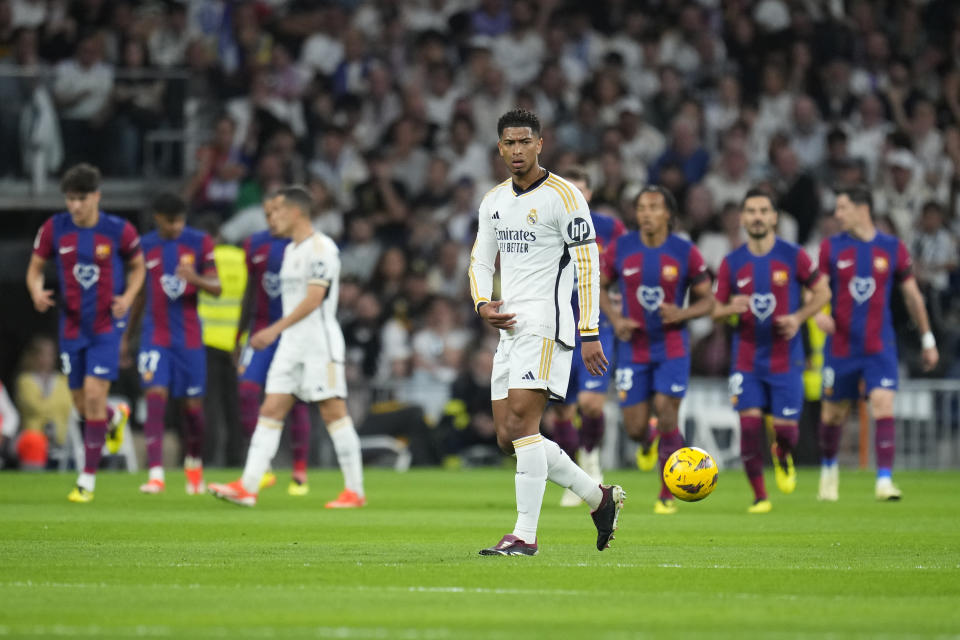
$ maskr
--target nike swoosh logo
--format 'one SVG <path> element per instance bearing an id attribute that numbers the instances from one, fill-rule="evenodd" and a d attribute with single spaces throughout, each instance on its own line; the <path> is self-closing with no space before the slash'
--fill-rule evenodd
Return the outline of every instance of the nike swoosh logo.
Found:
<path id="1" fill-rule="evenodd" d="M 838 269 L 844 269 L 854 265 L 854 260 L 838 260 L 837 265 Z"/>
<path id="2" fill-rule="evenodd" d="M 151 269 L 157 266 L 161 263 L 161 260 L 157 259 L 146 261 L 145 265 L 147 269 Z"/>
<path id="3" fill-rule="evenodd" d="M 640 272 L 641 268 L 632 268 L 630 269 L 624 269 L 623 274 L 625 276 L 630 276 Z"/>
<path id="4" fill-rule="evenodd" d="M 74 246 L 68 246 L 66 247 L 62 247 L 58 250 L 60 254 L 65 254 L 73 251 L 77 248 Z"/>
<path id="5" fill-rule="evenodd" d="M 93 368 L 93 373 L 99 375 L 103 375 L 109 373 L 110 370 L 107 368 L 97 366 Z"/>
<path id="6" fill-rule="evenodd" d="M 737 282 L 737 286 L 741 288 L 745 286 L 751 282 L 752 278 L 747 278 L 743 279 L 738 279 Z"/>
<path id="7" fill-rule="evenodd" d="M 257 255 L 252 258 L 252 262 L 255 263 L 260 263 L 266 260 L 266 256 L 261 255 Z"/>
<path id="8" fill-rule="evenodd" d="M 794 415 L 798 413 L 798 409 L 792 408 L 786 408 L 784 409 L 783 410 L 783 415 L 786 416 L 790 416 Z"/>

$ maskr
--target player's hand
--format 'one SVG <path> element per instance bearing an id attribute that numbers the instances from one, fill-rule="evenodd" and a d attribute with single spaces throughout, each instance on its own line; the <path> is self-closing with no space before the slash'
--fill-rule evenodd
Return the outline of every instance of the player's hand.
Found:
<path id="1" fill-rule="evenodd" d="M 788 340 L 792 339 L 798 332 L 801 324 L 798 318 L 793 314 L 785 314 L 774 319 L 774 324 L 778 333 L 783 339 Z"/>
<path id="2" fill-rule="evenodd" d="M 620 318 L 612 320 L 616 337 L 622 341 L 627 341 L 631 340 L 634 330 L 640 328 L 640 324 L 631 318 L 621 317 Z"/>
<path id="3" fill-rule="evenodd" d="M 660 306 L 659 311 L 663 324 L 676 324 L 682 321 L 682 310 L 676 305 L 671 303 L 663 302 Z"/>
<path id="4" fill-rule="evenodd" d="M 279 332 L 275 330 L 272 326 L 269 326 L 257 332 L 250 338 L 250 346 L 257 350 L 263 350 L 270 346 L 279 336 Z"/>
<path id="5" fill-rule="evenodd" d="M 31 295 L 35 309 L 42 313 L 55 306 L 54 290 L 44 289 L 39 292 L 39 293 Z"/>
<path id="6" fill-rule="evenodd" d="M 939 354 L 938 350 L 935 346 L 927 349 L 923 349 L 922 354 L 922 360 L 923 370 L 928 372 L 934 369 L 937 365 L 939 361 Z"/>
<path id="7" fill-rule="evenodd" d="M 826 334 L 831 335 L 836 331 L 835 323 L 832 317 L 826 313 L 820 312 L 815 315 L 814 319 L 817 327 Z"/>
<path id="8" fill-rule="evenodd" d="M 498 329 L 510 329 L 516 326 L 515 318 L 516 314 L 512 313 L 499 313 L 498 311 L 504 302 L 503 300 L 489 302 L 481 306 L 478 311 L 479 316 L 486 321 L 492 326 Z"/>
<path id="9" fill-rule="evenodd" d="M 198 278 L 198 275 L 192 263 L 180 262 L 175 271 L 175 275 L 186 282 L 186 283 L 195 285 Z"/>
<path id="10" fill-rule="evenodd" d="M 585 341 L 581 343 L 581 350 L 583 361 L 591 375 L 596 376 L 600 376 L 604 374 L 609 363 L 603 352 L 602 346 L 599 340 Z"/>
<path id="11" fill-rule="evenodd" d="M 111 309 L 114 318 L 119 319 L 124 317 L 129 311 L 133 301 L 129 299 L 124 295 L 120 295 L 118 296 L 114 296 L 112 300 Z"/>
<path id="12" fill-rule="evenodd" d="M 735 295 L 730 299 L 730 303 L 733 313 L 737 315 L 745 313 L 749 311 L 749 296 L 743 295 Z"/>

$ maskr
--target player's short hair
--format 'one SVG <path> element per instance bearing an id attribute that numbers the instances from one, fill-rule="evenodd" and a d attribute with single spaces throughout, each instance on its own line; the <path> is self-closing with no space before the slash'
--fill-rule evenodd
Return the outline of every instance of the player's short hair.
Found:
<path id="1" fill-rule="evenodd" d="M 678 215 L 679 209 L 676 198 L 669 189 L 659 185 L 648 185 L 642 188 L 634 200 L 634 210 L 642 196 L 646 193 L 655 193 L 659 194 L 663 197 L 665 206 L 670 214 L 672 219 Z"/>
<path id="2" fill-rule="evenodd" d="M 503 114 L 499 119 L 497 123 L 497 127 L 498 137 L 502 137 L 504 130 L 511 127 L 529 127 L 534 135 L 539 137 L 541 132 L 541 124 L 539 119 L 534 113 L 522 108 L 517 108 Z"/>
<path id="3" fill-rule="evenodd" d="M 282 188 L 275 195 L 284 197 L 284 201 L 300 209 L 303 214 L 310 218 L 313 207 L 313 200 L 308 190 L 304 186 L 295 185 Z"/>
<path id="4" fill-rule="evenodd" d="M 80 163 L 73 166 L 66 171 L 62 177 L 60 186 L 62 194 L 75 193 L 90 194 L 98 191 L 100 187 L 101 177 L 100 171 L 94 166 L 88 163 Z"/>
<path id="5" fill-rule="evenodd" d="M 580 165 L 575 165 L 566 170 L 564 177 L 568 180 L 583 182 L 588 189 L 592 188 L 591 184 L 590 175 L 584 167 Z"/>
<path id="6" fill-rule="evenodd" d="M 162 192 L 155 197 L 151 203 L 151 212 L 156 215 L 172 218 L 186 215 L 187 211 L 186 204 L 180 196 L 172 192 Z"/>
<path id="7" fill-rule="evenodd" d="M 772 208 L 775 212 L 778 211 L 773 194 L 767 189 L 760 187 L 751 187 L 746 193 L 741 201 L 740 210 L 743 210 L 748 199 L 756 197 L 763 197 L 767 198 Z"/>
<path id="8" fill-rule="evenodd" d="M 838 198 L 842 195 L 846 195 L 851 202 L 857 205 L 866 205 L 872 215 L 873 212 L 873 198 L 870 189 L 863 185 L 855 185 L 853 186 L 843 187 L 838 190 L 836 194 Z"/>

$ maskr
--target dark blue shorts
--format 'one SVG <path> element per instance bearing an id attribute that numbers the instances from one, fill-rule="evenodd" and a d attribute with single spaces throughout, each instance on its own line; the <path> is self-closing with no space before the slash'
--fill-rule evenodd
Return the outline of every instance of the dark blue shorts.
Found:
<path id="1" fill-rule="evenodd" d="M 684 397 L 689 383 L 690 367 L 690 358 L 688 356 L 665 361 L 642 364 L 627 364 L 618 366 L 616 370 L 616 387 L 618 391 L 621 407 L 631 406 L 648 400 L 656 393 L 679 398 Z"/>
<path id="2" fill-rule="evenodd" d="M 599 393 L 606 393 L 615 371 L 615 358 L 616 354 L 614 333 L 612 327 L 601 327 L 599 331 L 599 338 L 604 353 L 609 363 L 605 373 L 601 376 L 593 376 L 587 369 L 582 357 L 581 340 L 577 340 L 573 353 L 570 381 L 568 385 L 564 404 L 571 404 L 576 403 L 578 394 L 583 391 Z"/>
<path id="3" fill-rule="evenodd" d="M 90 376 L 112 381 L 116 380 L 118 372 L 121 336 L 120 331 L 95 335 L 86 339 L 77 339 L 69 341 L 61 340 L 61 369 L 68 378 L 69 389 L 82 389 L 85 376 Z"/>
<path id="4" fill-rule="evenodd" d="M 853 400 L 861 397 L 859 383 L 861 379 L 865 381 L 865 392 L 868 396 L 873 389 L 879 388 L 897 391 L 899 381 L 897 357 L 896 352 L 882 352 L 874 355 L 845 358 L 837 358 L 826 355 L 823 371 L 823 399 L 829 401 Z"/>
<path id="5" fill-rule="evenodd" d="M 250 345 L 245 346 L 241 354 L 239 366 L 239 381 L 253 382 L 264 388 L 269 368 L 278 346 L 279 339 L 265 349 L 261 350 L 255 350 Z"/>
<path id="6" fill-rule="evenodd" d="M 206 353 L 204 348 L 193 349 L 159 346 L 146 343 L 141 345 L 137 363 L 142 385 L 145 388 L 157 386 L 167 388 L 171 397 L 200 397 L 205 394 L 206 382 Z"/>
<path id="7" fill-rule="evenodd" d="M 734 371 L 729 378 L 729 392 L 734 409 L 740 411 L 751 409 L 760 409 L 764 412 L 785 420 L 798 421 L 803 407 L 804 392 L 802 370 L 797 369 L 786 373 L 762 375 L 751 372 Z"/>

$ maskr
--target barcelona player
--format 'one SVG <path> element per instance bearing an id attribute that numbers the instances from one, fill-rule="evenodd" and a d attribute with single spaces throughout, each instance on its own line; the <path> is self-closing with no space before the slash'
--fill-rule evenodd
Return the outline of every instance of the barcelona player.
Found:
<path id="1" fill-rule="evenodd" d="M 157 494 L 165 490 L 162 448 L 165 416 L 169 396 L 183 398 L 186 441 L 184 465 L 187 494 L 197 495 L 205 492 L 202 465 L 203 441 L 205 426 L 203 403 L 206 386 L 206 357 L 197 305 L 200 290 L 219 297 L 221 289 L 214 262 L 214 245 L 210 235 L 186 225 L 186 205 L 178 195 L 163 192 L 154 199 L 151 208 L 156 230 L 144 236 L 142 244 L 148 280 L 142 295 L 138 297 L 125 338 L 126 343 L 143 319 L 137 363 L 147 407 L 147 415 L 144 427 L 147 455 L 148 481 L 139 488 L 145 494 Z"/>
<path id="2" fill-rule="evenodd" d="M 890 300 L 894 283 L 900 288 L 909 314 L 921 334 L 923 368 L 930 371 L 937 365 L 939 355 L 921 293 L 913 276 L 910 254 L 900 239 L 877 231 L 872 216 L 872 196 L 865 187 L 856 186 L 839 191 L 834 212 L 842 232 L 823 240 L 820 247 L 819 269 L 829 277 L 833 299 L 831 314 L 817 314 L 818 326 L 828 334 L 823 373 L 823 399 L 819 435 L 821 451 L 821 469 L 818 499 L 826 501 L 837 501 L 839 481 L 836 458 L 842 429 L 851 412 L 852 402 L 858 398 L 862 380 L 876 425 L 875 448 L 877 471 L 874 496 L 880 501 L 895 501 L 901 499 L 901 490 L 891 481 L 895 449 L 894 399 L 899 380 L 896 344 L 890 308 Z"/>
<path id="3" fill-rule="evenodd" d="M 144 282 L 145 272 L 139 236 L 131 223 L 100 211 L 100 171 L 92 165 L 81 163 L 67 170 L 60 182 L 68 210 L 48 218 L 38 232 L 27 273 L 26 284 L 36 310 L 44 312 L 60 304 L 60 353 L 62 369 L 67 376 L 84 434 L 84 464 L 75 487 L 67 497 L 71 502 L 90 503 L 94 498 L 95 476 L 109 428 L 120 434 L 130 412 L 126 406 L 108 407 L 107 398 L 111 382 L 117 378 L 121 338 L 130 308 Z M 55 261 L 60 291 L 60 300 L 55 300 L 53 291 L 44 288 L 44 267 L 51 258 Z"/>
<path id="4" fill-rule="evenodd" d="M 830 298 L 828 283 L 802 248 L 776 236 L 778 213 L 769 194 L 761 189 L 750 189 L 741 203 L 741 223 L 748 235 L 748 242 L 724 257 L 717 274 L 715 319 L 736 318 L 729 392 L 735 409 L 739 412 L 741 428 L 741 460 L 754 493 L 754 502 L 748 509 L 748 513 L 768 513 L 772 507 L 766 492 L 763 475 L 763 414 L 772 414 L 776 438 L 773 457 L 778 488 L 785 493 L 793 492 L 797 483 L 792 454 L 798 440 L 800 414 L 802 410 L 804 355 L 799 331 L 805 321 L 823 308 Z M 804 289 L 810 292 L 805 299 Z"/>
<path id="5" fill-rule="evenodd" d="M 678 423 L 679 406 L 688 386 L 690 367 L 689 337 L 685 322 L 710 314 L 715 302 L 708 270 L 698 249 L 691 242 L 671 232 L 671 219 L 677 212 L 676 200 L 668 189 L 657 186 L 643 188 L 635 201 L 636 221 L 640 231 L 620 236 L 604 253 L 601 261 L 600 306 L 611 320 L 620 343 L 617 356 L 616 385 L 620 398 L 625 430 L 630 437 L 642 445 L 647 439 L 651 406 L 657 417 L 656 427 L 659 433 L 658 454 L 661 472 L 661 486 L 654 513 L 668 515 L 676 512 L 675 501 L 662 480 L 663 465 L 673 452 L 684 445 Z M 619 283 L 622 300 L 621 310 L 614 306 L 606 289 L 614 281 Z M 691 304 L 682 307 L 689 291 Z"/>

